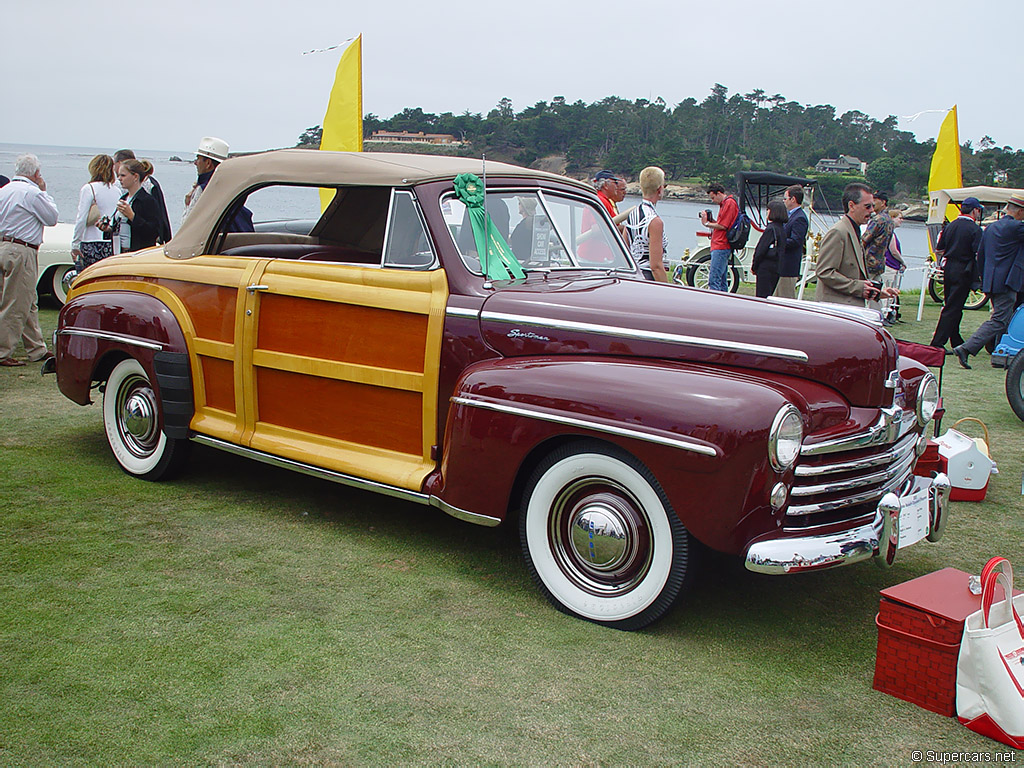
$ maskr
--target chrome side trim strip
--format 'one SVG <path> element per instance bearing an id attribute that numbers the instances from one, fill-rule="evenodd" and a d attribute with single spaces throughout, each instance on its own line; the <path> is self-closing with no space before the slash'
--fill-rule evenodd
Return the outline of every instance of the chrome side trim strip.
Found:
<path id="1" fill-rule="evenodd" d="M 807 362 L 808 355 L 800 350 L 736 342 L 717 339 L 651 331 L 590 323 L 494 312 L 482 312 L 482 319 L 505 323 L 535 326 L 629 338 L 647 341 L 656 341 L 702 347 L 706 348 L 768 356 Z"/>
<path id="2" fill-rule="evenodd" d="M 457 519 L 487 527 L 494 527 L 500 525 L 502 521 L 501 519 L 461 509 L 447 503 L 435 496 L 430 496 L 430 505 L 439 509 L 449 515 Z"/>
<path id="3" fill-rule="evenodd" d="M 480 314 L 479 310 L 447 306 L 444 314 L 451 316 L 474 319 L 478 318 Z"/>
<path id="4" fill-rule="evenodd" d="M 55 337 L 60 335 L 88 337 L 121 343 L 159 351 L 163 350 L 164 346 L 160 343 L 120 334 L 89 329 L 65 328 L 55 332 Z"/>
<path id="5" fill-rule="evenodd" d="M 311 476 L 366 490 L 370 490 L 393 497 L 428 505 L 430 496 L 423 493 L 400 488 L 383 483 L 361 478 L 277 456 L 204 435 L 194 434 L 189 438 L 198 443 L 256 460 L 275 466 L 296 471 Z"/>
<path id="6" fill-rule="evenodd" d="M 435 496 L 409 490 L 288 459 L 200 434 L 193 434 L 190 439 L 198 443 L 278 467 L 295 471 L 311 476 L 364 490 L 368 490 L 392 497 L 432 506 L 457 519 L 492 528 L 502 523 L 501 519 L 461 509 L 447 503 Z"/>
<path id="7" fill-rule="evenodd" d="M 451 403 L 473 407 L 587 429 L 614 435 L 642 440 L 717 458 L 718 452 L 715 448 L 679 438 L 671 438 L 638 430 L 595 422 L 590 420 L 549 413 L 517 406 L 456 396 L 451 399 Z"/>

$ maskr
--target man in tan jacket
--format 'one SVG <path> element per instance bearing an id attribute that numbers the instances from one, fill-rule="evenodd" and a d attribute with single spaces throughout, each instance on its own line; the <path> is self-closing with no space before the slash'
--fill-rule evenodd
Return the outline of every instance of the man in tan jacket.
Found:
<path id="1" fill-rule="evenodd" d="M 873 210 L 873 193 L 868 186 L 855 182 L 846 186 L 843 195 L 844 214 L 822 239 L 816 266 L 817 284 L 815 299 L 820 302 L 839 303 L 863 307 L 866 300 L 897 297 L 898 293 L 895 289 L 879 287 L 869 280 L 861 243 L 860 226 L 867 222 Z"/>

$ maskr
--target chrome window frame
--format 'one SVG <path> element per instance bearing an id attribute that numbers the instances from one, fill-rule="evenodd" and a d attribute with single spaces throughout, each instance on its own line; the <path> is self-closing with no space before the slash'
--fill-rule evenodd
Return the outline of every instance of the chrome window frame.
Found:
<path id="1" fill-rule="evenodd" d="M 433 242 L 417 197 L 413 189 L 392 187 L 389 202 L 389 207 L 384 234 L 380 268 L 398 270 L 409 272 L 424 272 L 436 270 L 440 267 L 440 262 L 437 248 Z M 408 195 L 412 202 L 413 207 L 432 255 L 432 260 L 429 266 L 417 267 L 398 265 L 388 265 L 387 259 L 393 220 L 396 208 L 396 199 L 399 194 Z"/>

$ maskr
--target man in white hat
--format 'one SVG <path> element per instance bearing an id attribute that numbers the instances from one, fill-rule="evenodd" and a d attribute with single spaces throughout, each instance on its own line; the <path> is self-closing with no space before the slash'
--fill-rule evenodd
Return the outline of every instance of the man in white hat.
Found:
<path id="1" fill-rule="evenodd" d="M 186 220 L 198 201 L 202 193 L 205 189 L 218 165 L 228 158 L 229 145 L 221 139 L 214 137 L 204 137 L 199 144 L 194 163 L 197 169 L 198 175 L 197 181 L 185 197 L 185 210 L 182 221 Z"/>

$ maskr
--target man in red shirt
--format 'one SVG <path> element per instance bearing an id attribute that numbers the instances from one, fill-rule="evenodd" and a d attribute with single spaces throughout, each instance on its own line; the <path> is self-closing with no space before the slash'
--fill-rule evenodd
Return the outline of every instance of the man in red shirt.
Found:
<path id="1" fill-rule="evenodd" d="M 592 180 L 598 196 L 609 215 L 614 218 L 618 213 L 617 203 L 624 199 L 626 188 L 625 180 L 608 170 L 600 170 Z"/>
<path id="2" fill-rule="evenodd" d="M 707 190 L 712 202 L 719 206 L 719 210 L 717 220 L 710 218 L 707 211 L 703 211 L 699 214 L 702 224 L 712 231 L 710 246 L 711 250 L 711 259 L 709 271 L 709 289 L 726 292 L 728 288 L 726 273 L 731 252 L 726 233 L 738 216 L 738 205 L 735 198 L 727 194 L 723 185 L 716 183 L 710 185 Z"/>

